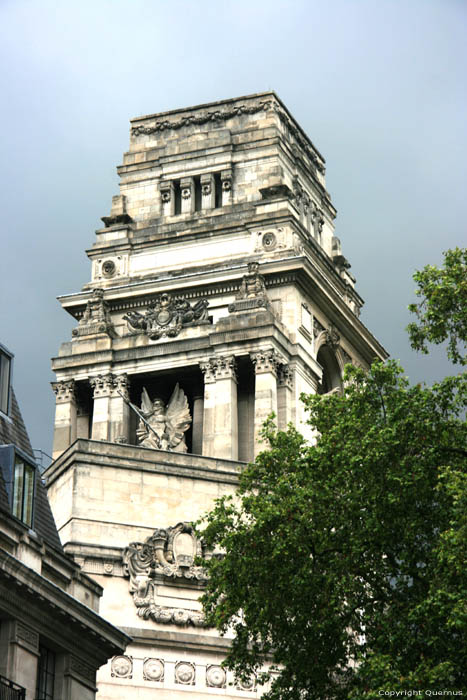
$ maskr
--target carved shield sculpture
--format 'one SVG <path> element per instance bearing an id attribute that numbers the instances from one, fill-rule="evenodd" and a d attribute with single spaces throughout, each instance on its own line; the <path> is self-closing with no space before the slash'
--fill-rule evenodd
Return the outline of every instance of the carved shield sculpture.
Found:
<path id="1" fill-rule="evenodd" d="M 180 523 L 175 526 L 164 529 L 156 529 L 153 534 L 142 543 L 138 542 L 131 543 L 123 552 L 124 573 L 130 578 L 129 589 L 136 607 L 138 616 L 161 623 L 200 627 L 205 626 L 204 614 L 198 610 L 191 610 L 158 605 L 156 598 L 156 581 L 163 582 L 164 578 L 206 581 L 206 573 L 202 567 L 194 565 L 194 558 L 203 556 L 201 543 L 195 536 L 193 526 L 189 523 Z"/>
<path id="2" fill-rule="evenodd" d="M 143 314 L 137 311 L 131 311 L 122 318 L 127 321 L 130 334 L 144 333 L 152 340 L 157 340 L 164 337 L 176 337 L 185 326 L 209 323 L 209 317 L 207 311 L 208 303 L 207 299 L 201 299 L 192 305 L 183 297 L 173 297 L 167 293 L 162 293 L 155 301 Z"/>

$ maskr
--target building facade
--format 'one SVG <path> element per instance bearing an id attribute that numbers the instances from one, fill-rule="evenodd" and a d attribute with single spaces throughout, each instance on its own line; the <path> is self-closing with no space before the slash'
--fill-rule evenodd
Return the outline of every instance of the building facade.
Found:
<path id="1" fill-rule="evenodd" d="M 291 423 L 312 440 L 299 394 L 340 390 L 344 364 L 351 362 L 365 367 L 387 353 L 358 318 L 362 302 L 334 231 L 335 208 L 326 189 L 324 159 L 276 95 L 270 92 L 132 119 L 129 148 L 119 169 L 120 189 L 89 251 L 91 278 L 80 292 L 60 297 L 61 305 L 78 321 L 75 328 L 54 359 L 56 406 L 53 465 L 47 470 L 48 491 L 64 550 L 104 588 L 101 613 L 133 638 L 130 646 L 99 671 L 100 700 L 125 697 L 146 698 L 157 688 L 161 697 L 221 695 L 225 697 L 254 697 L 261 694 L 254 681 L 238 685 L 221 666 L 228 641 L 206 627 L 198 599 L 203 587 L 203 569 L 194 564 L 194 556 L 209 557 L 190 525 L 208 510 L 217 496 L 234 491 L 240 469 L 262 449 L 261 426 L 272 412 L 280 429 Z"/>
<path id="2" fill-rule="evenodd" d="M 63 551 L 42 480 L 35 462 L 31 446 L 11 383 L 13 356 L 5 347 L 0 346 L 0 650 L 0 697 L 6 700 L 55 700 L 94 699 L 96 692 L 96 671 L 108 658 L 125 649 L 129 638 L 98 615 L 99 602 L 103 589 L 82 571 Z"/>

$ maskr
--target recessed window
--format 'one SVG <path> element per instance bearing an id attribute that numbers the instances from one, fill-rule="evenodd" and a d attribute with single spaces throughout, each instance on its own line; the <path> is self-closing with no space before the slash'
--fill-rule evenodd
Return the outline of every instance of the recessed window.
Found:
<path id="1" fill-rule="evenodd" d="M 35 700 L 53 700 L 55 673 L 55 653 L 43 646 L 39 646 L 39 655 L 37 675 L 37 683 Z"/>
<path id="2" fill-rule="evenodd" d="M 11 371 L 11 356 L 9 355 L 0 348 L 0 411 L 7 414 L 9 410 L 10 387 Z"/>
<path id="3" fill-rule="evenodd" d="M 17 454 L 15 455 L 12 511 L 13 515 L 30 527 L 32 526 L 33 514 L 33 503 L 35 475 L 35 468 Z"/>

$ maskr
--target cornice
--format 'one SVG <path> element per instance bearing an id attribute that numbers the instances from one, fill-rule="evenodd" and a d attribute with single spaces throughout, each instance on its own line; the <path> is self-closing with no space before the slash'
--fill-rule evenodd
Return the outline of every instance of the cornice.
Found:
<path id="1" fill-rule="evenodd" d="M 203 125 L 209 123 L 220 123 L 239 116 L 256 114 L 260 112 L 274 112 L 300 148 L 304 150 L 307 155 L 320 173 L 325 174 L 324 161 L 311 142 L 302 130 L 289 115 L 282 106 L 274 94 L 270 93 L 269 99 L 258 99 L 252 104 L 237 104 L 241 101 L 246 102 L 249 98 L 238 98 L 232 105 L 223 108 L 218 104 L 217 108 L 206 109 L 202 106 L 184 110 L 185 114 L 177 119 L 171 117 L 171 113 L 144 117 L 144 121 L 159 116 L 153 124 L 149 125 L 139 124 L 131 127 L 131 136 L 135 137 L 174 130 L 178 130 L 184 127 Z M 136 121 L 142 121 L 142 117 Z"/>
<path id="2" fill-rule="evenodd" d="M 118 650 L 123 650 L 129 642 L 130 638 L 99 615 L 72 596 L 10 554 L 0 549 L 0 576 L 9 582 L 8 586 L 10 590 L 20 588 L 22 597 L 26 591 L 38 605 L 48 607 L 63 623 L 62 634 L 73 634 L 73 626 L 78 627 L 81 637 L 86 635 L 97 640 L 103 649 L 102 654 L 106 655 L 107 649 L 114 653 Z"/>

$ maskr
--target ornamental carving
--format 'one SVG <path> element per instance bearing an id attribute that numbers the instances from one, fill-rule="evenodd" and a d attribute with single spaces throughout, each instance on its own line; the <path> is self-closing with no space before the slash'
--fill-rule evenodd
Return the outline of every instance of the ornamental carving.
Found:
<path id="1" fill-rule="evenodd" d="M 71 401 L 75 401 L 75 384 L 74 380 L 65 380 L 50 383 L 54 392 L 56 396 L 56 402 L 59 403 Z"/>
<path id="2" fill-rule="evenodd" d="M 132 678 L 133 663 L 131 656 L 120 655 L 113 658 L 111 664 L 111 676 L 121 678 Z"/>
<path id="3" fill-rule="evenodd" d="M 144 334 L 154 341 L 164 337 L 174 337 L 178 335 L 183 327 L 203 323 L 209 323 L 207 308 L 209 302 L 204 298 L 192 305 L 183 297 L 173 297 L 167 293 L 163 293 L 156 300 L 143 314 L 137 311 L 131 311 L 122 318 L 127 321 L 130 334 Z"/>
<path id="4" fill-rule="evenodd" d="M 132 127 L 131 132 L 132 136 L 147 135 L 172 130 L 177 130 L 186 126 L 201 125 L 211 122 L 219 122 L 244 115 L 250 115 L 265 111 L 274 111 L 285 126 L 289 136 L 293 138 L 299 147 L 304 151 L 318 171 L 323 174 L 325 173 L 324 163 L 306 137 L 302 136 L 302 132 L 292 121 L 285 111 L 273 100 L 261 100 L 248 106 L 244 105 L 235 105 L 229 108 L 200 112 L 196 114 L 187 114 L 176 120 L 167 119 L 158 121 L 152 126 L 141 125 Z"/>
<path id="5" fill-rule="evenodd" d="M 89 378 L 89 382 L 93 390 L 93 398 L 107 397 L 115 392 L 120 394 L 124 399 L 128 399 L 128 392 L 129 382 L 128 375 L 115 375 L 111 373 L 102 374 Z"/>
<path id="6" fill-rule="evenodd" d="M 217 665 L 208 665 L 206 668 L 206 683 L 207 687 L 221 688 L 225 688 L 227 679 L 226 672 L 221 666 Z"/>
<path id="7" fill-rule="evenodd" d="M 130 578 L 129 589 L 139 616 L 144 619 L 150 619 L 160 623 L 186 626 L 205 627 L 205 621 L 203 613 L 197 610 L 191 610 L 158 605 L 156 593 L 156 581 L 162 581 L 165 577 L 176 580 L 180 579 L 206 581 L 206 573 L 202 567 L 195 565 L 195 557 L 203 557 L 201 542 L 195 537 L 193 526 L 189 523 L 183 522 L 173 527 L 158 529 L 143 542 L 132 542 L 123 552 L 124 573 Z"/>
<path id="8" fill-rule="evenodd" d="M 141 409 L 137 412 L 140 418 L 139 425 L 136 432 L 138 444 L 154 449 L 186 453 L 187 448 L 184 434 L 189 427 L 192 421 L 186 396 L 184 392 L 177 383 L 167 406 L 162 398 L 156 396 L 151 400 L 145 387 L 143 389 L 141 399 Z"/>
<path id="9" fill-rule="evenodd" d="M 72 330 L 72 335 L 75 337 L 85 336 L 102 333 L 109 335 L 114 335 L 113 325 L 110 319 L 107 302 L 104 299 L 104 290 L 100 289 L 94 289 L 92 295 L 88 301 L 82 317 L 79 322 L 77 327 Z"/>
<path id="10" fill-rule="evenodd" d="M 244 311 L 260 308 L 270 309 L 270 303 L 266 291 L 265 279 L 259 272 L 259 262 L 250 262 L 248 265 L 248 272 L 242 279 L 238 292 L 233 303 L 228 306 L 229 312 Z"/>
<path id="11" fill-rule="evenodd" d="M 180 684 L 189 685 L 194 685 L 195 683 L 196 674 L 195 665 L 192 663 L 184 661 L 180 661 L 175 666 L 175 682 Z"/>
<path id="12" fill-rule="evenodd" d="M 325 341 L 327 345 L 334 349 L 334 350 L 338 348 L 340 341 L 340 336 L 335 327 L 331 324 L 325 332 Z"/>
<path id="13" fill-rule="evenodd" d="M 235 357 L 233 356 L 218 357 L 214 357 L 205 362 L 200 363 L 201 370 L 204 374 L 205 382 L 207 383 L 214 382 L 218 379 L 223 379 L 230 378 L 236 380 L 236 364 Z"/>
<path id="14" fill-rule="evenodd" d="M 254 366 L 256 374 L 269 372 L 277 375 L 278 370 L 282 362 L 280 357 L 274 349 L 265 349 L 267 350 L 262 350 L 255 353 L 251 353 L 250 356 Z"/>
<path id="15" fill-rule="evenodd" d="M 278 368 L 278 385 L 282 387 L 293 388 L 293 371 L 290 365 L 284 364 L 280 364 Z"/>
<path id="16" fill-rule="evenodd" d="M 251 677 L 250 678 L 242 679 L 237 682 L 237 688 L 238 690 L 249 691 L 254 691 L 256 686 L 255 678 Z"/>
<path id="17" fill-rule="evenodd" d="M 143 663 L 143 678 L 144 680 L 160 682 L 164 680 L 164 661 L 160 659 L 154 658 L 146 658 Z"/>
<path id="18" fill-rule="evenodd" d="M 186 126 L 197 125 L 202 125 L 209 122 L 215 122 L 224 121 L 245 114 L 253 114 L 272 109 L 273 104 L 272 100 L 264 100 L 249 106 L 241 105 L 237 105 L 225 110 L 215 110 L 194 114 L 185 115 L 176 121 L 165 120 L 157 122 L 152 126 L 141 126 L 132 127 L 131 132 L 134 137 L 142 134 L 147 135 L 173 129 L 177 130 Z"/>

